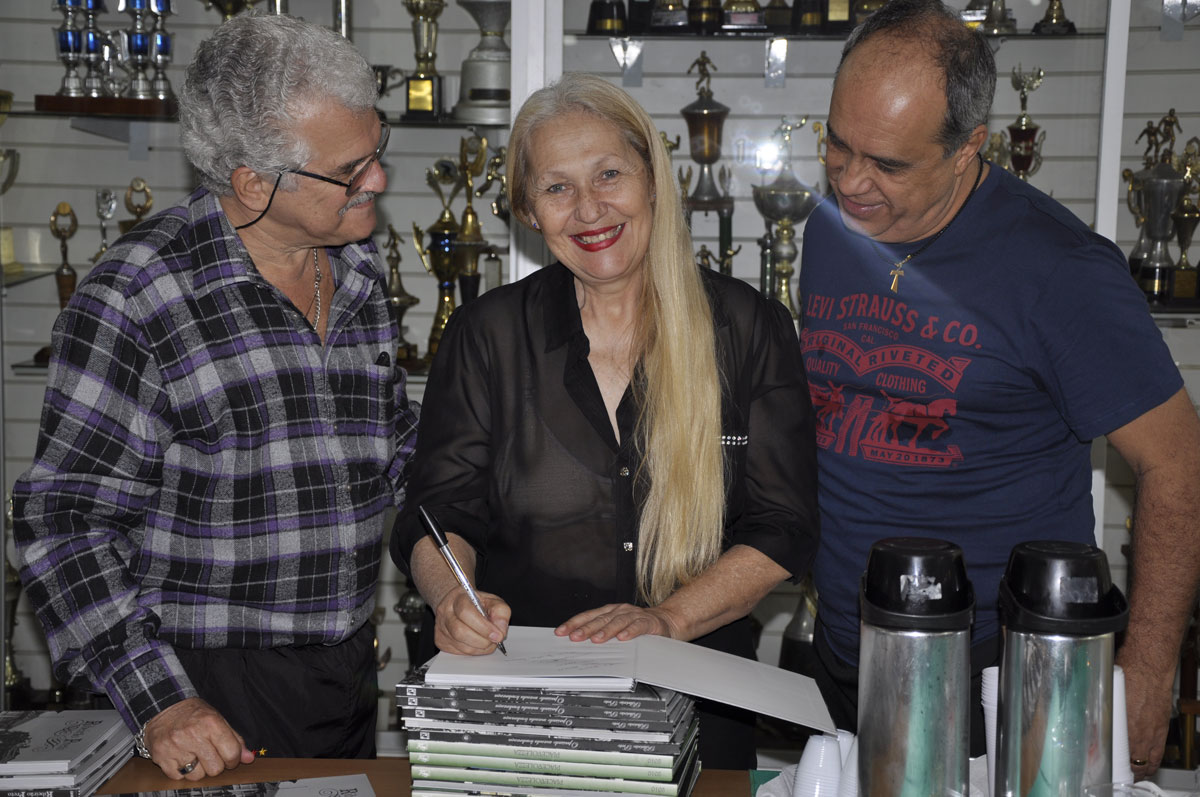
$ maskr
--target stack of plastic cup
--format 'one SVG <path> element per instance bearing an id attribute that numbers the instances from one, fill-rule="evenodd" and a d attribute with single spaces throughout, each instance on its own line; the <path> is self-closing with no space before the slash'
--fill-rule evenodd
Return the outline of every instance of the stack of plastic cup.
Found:
<path id="1" fill-rule="evenodd" d="M 1134 782 L 1134 775 L 1130 763 L 1125 681 L 1123 670 L 1119 665 L 1114 665 L 1112 702 L 1113 706 L 1112 721 L 1112 780 L 1114 784 L 1130 784 Z"/>
<path id="2" fill-rule="evenodd" d="M 988 774 L 988 795 L 992 794 L 995 789 L 996 745 L 996 724 L 997 714 L 999 669 L 996 665 L 982 669 L 981 705 L 983 710 Z"/>
<path id="3" fill-rule="evenodd" d="M 828 734 L 811 736 L 807 742 L 797 768 L 792 797 L 837 797 L 842 768 L 842 760 L 837 736 Z"/>
<path id="4" fill-rule="evenodd" d="M 852 736 L 847 755 L 843 762 L 842 771 L 837 796 L 842 797 L 858 797 L 858 747 L 857 738 Z"/>

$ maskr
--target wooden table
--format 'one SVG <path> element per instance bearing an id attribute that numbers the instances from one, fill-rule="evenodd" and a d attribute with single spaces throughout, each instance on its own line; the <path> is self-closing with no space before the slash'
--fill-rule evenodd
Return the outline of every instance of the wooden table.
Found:
<path id="1" fill-rule="evenodd" d="M 168 779 L 149 761 L 134 757 L 96 793 L 105 795 L 206 786 L 230 785 L 242 783 L 366 773 L 377 797 L 408 797 L 411 783 L 408 759 L 384 758 L 373 760 L 315 759 L 281 759 L 263 758 L 250 765 L 244 765 L 215 777 L 196 781 Z M 747 797 L 749 793 L 749 775 L 745 771 L 704 770 L 692 795 L 696 797 Z"/>

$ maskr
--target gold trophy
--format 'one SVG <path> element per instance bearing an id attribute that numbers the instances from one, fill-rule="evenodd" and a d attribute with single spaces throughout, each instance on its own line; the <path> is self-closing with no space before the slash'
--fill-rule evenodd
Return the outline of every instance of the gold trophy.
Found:
<path id="1" fill-rule="evenodd" d="M 1045 133 L 1032 119 L 1027 111 L 1028 94 L 1040 87 L 1044 77 L 1044 70 L 1036 67 L 1028 76 L 1022 72 L 1020 66 L 1013 69 L 1011 77 L 1013 88 L 1019 92 L 1020 102 L 1020 113 L 1015 122 L 1007 126 L 1008 138 L 1006 153 L 1009 164 L 1006 168 L 1025 181 L 1038 172 L 1042 163 L 1041 151 Z"/>
<path id="2" fill-rule="evenodd" d="M 1067 35 L 1076 33 L 1076 27 L 1072 21 L 1067 18 L 1063 6 L 1062 0 L 1051 0 L 1044 16 L 1032 29 L 1032 33 L 1040 35 Z"/>
<path id="3" fill-rule="evenodd" d="M 475 197 L 480 198 L 496 184 L 498 189 L 497 198 L 491 202 L 492 214 L 508 225 L 510 217 L 510 209 L 508 204 L 507 179 L 503 171 L 507 154 L 507 148 L 502 146 L 488 159 L 483 183 L 474 193 Z M 488 284 L 489 289 L 495 286 Z"/>
<path id="4" fill-rule="evenodd" d="M 15 251 L 13 229 L 7 226 L 0 226 L 0 264 L 4 276 L 10 276 L 21 273 L 23 266 L 15 260 Z M 15 181 L 19 170 L 19 152 L 12 148 L 0 149 L 0 197 L 9 190 Z M 13 101 L 13 95 L 11 91 L 0 90 L 0 126 L 5 122 Z"/>
<path id="5" fill-rule="evenodd" d="M 770 239 L 770 271 L 774 278 L 768 278 L 768 292 L 786 306 L 794 320 L 799 320 L 799 312 L 790 290 L 790 279 L 796 271 L 793 264 L 798 255 L 795 239 L 795 226 L 805 220 L 819 202 L 817 192 L 799 181 L 793 173 L 791 163 L 791 144 L 792 132 L 802 128 L 808 122 L 805 117 L 794 123 L 784 118 L 774 134 L 781 138 L 779 175 L 767 186 L 752 185 L 752 193 L 756 207 L 768 223 L 775 222 L 776 228 Z M 818 152 L 822 139 L 823 128 L 814 122 L 814 128 L 818 133 Z"/>
<path id="6" fill-rule="evenodd" d="M 1200 298 L 1200 286 L 1197 281 L 1198 271 L 1196 266 L 1190 263 L 1187 253 L 1200 220 L 1200 210 L 1190 197 L 1192 193 L 1200 194 L 1200 138 L 1193 137 L 1188 142 L 1180 162 L 1184 176 L 1185 188 L 1177 206 L 1171 215 L 1174 225 L 1176 240 L 1180 248 L 1180 257 L 1169 276 L 1169 304 L 1195 306 Z"/>
<path id="7" fill-rule="evenodd" d="M 466 202 L 454 247 L 460 294 L 464 304 L 478 297 L 480 278 L 478 267 L 478 259 L 488 244 L 482 235 L 481 223 L 472 203 L 474 192 L 474 178 L 483 175 L 488 159 L 487 139 L 476 134 L 460 139 L 458 169 L 464 190 Z"/>
<path id="8" fill-rule="evenodd" d="M 408 309 L 419 303 L 419 299 L 407 292 L 402 283 L 399 265 L 402 259 L 399 250 L 399 245 L 405 243 L 393 225 L 388 225 L 389 236 L 385 245 L 387 252 L 386 258 L 389 268 L 387 295 L 389 310 L 398 332 L 398 344 L 396 356 L 397 363 L 408 370 L 421 365 L 416 344 L 410 343 L 405 339 L 404 316 Z"/>
<path id="9" fill-rule="evenodd" d="M 459 260 L 455 255 L 455 241 L 459 233 L 459 225 L 450 209 L 450 205 L 464 184 L 458 173 L 457 165 L 447 160 L 439 160 L 433 169 L 426 169 L 426 182 L 438 196 L 442 204 L 442 211 L 437 221 L 427 229 L 430 239 L 429 248 L 423 248 L 424 235 L 417 223 L 413 223 L 413 244 L 426 271 L 437 279 L 439 295 L 429 339 L 428 350 L 423 360 L 424 367 L 428 368 L 435 355 L 447 322 L 455 307 L 455 281 L 459 275 Z M 450 191 L 447 196 L 442 186 L 450 186 Z"/>
<path id="10" fill-rule="evenodd" d="M 980 27 L 983 33 L 990 35 L 1011 35 L 1017 33 L 1016 24 L 1006 6 L 1005 0 L 990 0 L 985 17 Z"/>
<path id="11" fill-rule="evenodd" d="M 232 19 L 237 14 L 254 5 L 257 0 L 201 0 L 205 5 L 205 9 L 217 8 L 225 21 Z"/>
<path id="12" fill-rule="evenodd" d="M 60 248 L 62 261 L 55 273 L 56 286 L 61 310 L 65 308 L 76 288 L 77 274 L 68 259 L 68 240 L 74 235 L 78 228 L 77 218 L 70 204 L 60 201 L 50 216 L 49 225 L 52 235 L 60 240 Z M 51 346 L 44 346 L 34 354 L 34 362 L 39 365 L 48 365 L 51 354 Z"/>
<path id="13" fill-rule="evenodd" d="M 406 110 L 402 118 L 407 121 L 436 120 L 442 116 L 443 77 L 437 73 L 435 65 L 438 28 L 437 20 L 445 6 L 445 0 L 404 0 L 405 9 L 414 17 L 413 24 L 414 51 L 417 63 L 416 68 L 407 78 Z"/>
<path id="14" fill-rule="evenodd" d="M 123 220 L 118 223 L 119 230 L 121 235 L 126 234 L 141 221 L 143 217 L 153 206 L 153 198 L 151 189 L 142 177 L 134 177 L 126 191 L 124 202 L 126 209 L 135 215 L 133 219 Z M 136 202 L 134 197 L 139 194 L 144 195 L 144 202 Z"/>

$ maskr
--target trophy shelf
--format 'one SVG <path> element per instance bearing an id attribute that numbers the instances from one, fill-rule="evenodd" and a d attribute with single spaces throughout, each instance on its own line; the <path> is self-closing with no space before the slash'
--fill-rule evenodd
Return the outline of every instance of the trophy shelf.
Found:
<path id="1" fill-rule="evenodd" d="M 663 34 L 641 33 L 622 36 L 610 36 L 603 34 L 590 34 L 578 31 L 565 31 L 563 35 L 589 40 L 624 39 L 642 41 L 672 41 L 695 40 L 699 41 L 740 40 L 764 40 L 780 38 L 797 41 L 844 41 L 848 34 L 797 33 L 781 34 L 768 31 L 752 31 L 705 34 L 692 33 L 674 34 Z M 998 35 L 987 35 L 988 39 L 1003 40 L 1034 40 L 1057 41 L 1073 39 L 1103 39 L 1106 34 L 1104 30 L 1083 30 L 1072 34 L 1050 35 L 1027 32 Z"/>
<path id="2" fill-rule="evenodd" d="M 142 120 L 175 120 L 177 113 L 177 104 L 175 100 L 139 99 L 124 97 L 71 97 L 55 95 L 34 95 L 34 107 L 36 112 L 47 114 L 56 114 L 74 116 L 103 116 Z"/>
<path id="3" fill-rule="evenodd" d="M 24 265 L 21 271 L 12 274 L 6 273 L 3 276 L 2 286 L 4 290 L 32 281 L 36 279 L 54 274 L 58 267 L 55 265 Z"/>

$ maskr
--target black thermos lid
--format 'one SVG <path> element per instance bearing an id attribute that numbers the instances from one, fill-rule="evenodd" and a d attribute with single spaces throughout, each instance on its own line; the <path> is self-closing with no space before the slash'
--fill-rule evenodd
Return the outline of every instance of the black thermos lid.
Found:
<path id="1" fill-rule="evenodd" d="M 862 621 L 868 625 L 901 630 L 956 631 L 970 628 L 973 617 L 974 597 L 973 588 L 967 577 L 961 548 L 953 543 L 937 539 L 916 537 L 896 537 L 879 540 L 872 546 L 861 582 L 860 601 Z"/>
<path id="2" fill-rule="evenodd" d="M 1034 541 L 1020 543 L 1012 549 L 1004 576 L 1000 585 L 999 606 L 1003 623 L 1009 630 L 1071 636 L 1092 636 L 1123 631 L 1128 621 L 1128 603 L 1118 587 L 1112 584 L 1106 554 L 1097 547 L 1082 543 L 1059 541 Z"/>

